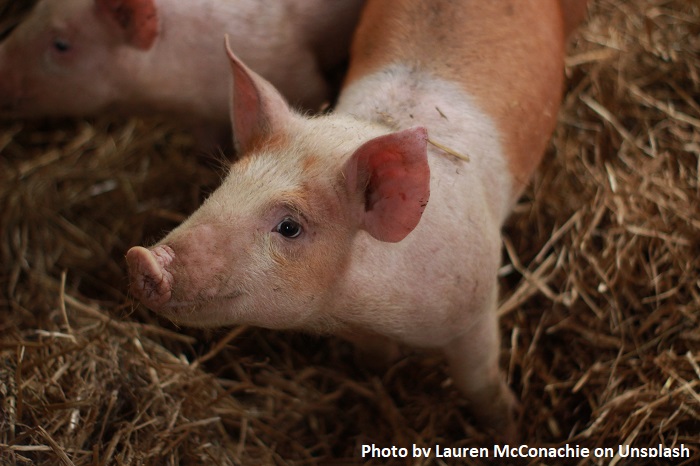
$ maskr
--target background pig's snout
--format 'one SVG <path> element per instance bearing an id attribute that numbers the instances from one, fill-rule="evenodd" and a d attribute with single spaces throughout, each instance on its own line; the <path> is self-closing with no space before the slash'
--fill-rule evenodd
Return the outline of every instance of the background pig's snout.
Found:
<path id="1" fill-rule="evenodd" d="M 0 111 L 13 111 L 18 108 L 22 95 L 22 89 L 18 81 L 17 77 L 10 73 L 9 73 L 7 69 L 0 68 Z"/>
<path id="2" fill-rule="evenodd" d="M 129 267 L 130 283 L 130 289 L 133 296 L 141 301 L 144 305 L 153 310 L 157 310 L 169 302 L 172 294 L 173 276 L 167 269 L 174 257 L 174 252 L 169 246 L 156 246 L 151 250 L 138 246 L 132 248 L 127 252 L 126 259 Z"/>

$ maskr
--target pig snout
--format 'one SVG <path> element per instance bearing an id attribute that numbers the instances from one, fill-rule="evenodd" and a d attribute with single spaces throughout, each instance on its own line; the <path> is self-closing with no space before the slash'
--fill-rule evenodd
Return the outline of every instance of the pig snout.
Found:
<path id="1" fill-rule="evenodd" d="M 131 248 L 127 253 L 126 258 L 129 270 L 130 280 L 130 288 L 132 295 L 149 308 L 157 311 L 168 303 L 171 299 L 173 287 L 173 276 L 167 269 L 174 259 L 174 252 L 170 247 L 160 245 L 149 250 L 139 246 Z"/>

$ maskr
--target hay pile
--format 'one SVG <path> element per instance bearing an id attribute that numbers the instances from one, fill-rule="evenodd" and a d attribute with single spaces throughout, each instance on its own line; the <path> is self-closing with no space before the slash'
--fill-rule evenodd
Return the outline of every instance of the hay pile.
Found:
<path id="1" fill-rule="evenodd" d="M 359 446 L 492 446 L 491 438 L 472 424 L 464 403 L 449 382 L 439 356 L 411 355 L 383 375 L 373 374 L 355 363 L 350 346 L 338 340 L 244 328 L 205 332 L 177 329 L 133 304 L 126 293 L 124 253 L 130 245 L 152 242 L 180 222 L 218 182 L 221 173 L 193 155 L 193 143 L 187 136 L 153 121 L 3 122 L 0 133 L 0 464 L 81 465 L 122 464 L 267 464 L 324 465 L 361 463 Z M 689 445 L 692 465 L 700 459 L 700 202 L 700 4 L 683 0 L 598 0 L 570 50 L 568 89 L 553 143 L 540 171 L 506 228 L 502 291 L 503 366 L 524 407 L 521 429 L 524 443 L 541 446 L 578 445 L 589 447 Z M 679 461 L 607 459 L 579 460 L 576 464 L 684 464 Z M 372 459 L 367 464 L 462 464 L 456 460 Z M 542 460 L 547 464 L 573 464 L 562 460 Z M 490 464 L 485 460 L 471 460 L 465 464 Z"/>

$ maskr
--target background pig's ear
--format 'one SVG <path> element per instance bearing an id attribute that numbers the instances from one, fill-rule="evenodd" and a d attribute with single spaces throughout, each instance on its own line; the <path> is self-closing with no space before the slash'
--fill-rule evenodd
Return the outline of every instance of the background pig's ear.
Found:
<path id="1" fill-rule="evenodd" d="M 243 155 L 268 139 L 273 134 L 286 127 L 288 121 L 292 120 L 292 112 L 285 100 L 274 86 L 251 70 L 240 61 L 231 50 L 227 35 L 224 40 L 229 58 L 233 76 L 231 112 L 231 118 L 233 129 L 234 147 L 239 155 Z"/>
<path id="2" fill-rule="evenodd" d="M 416 227 L 427 204 L 429 196 L 430 173 L 427 158 L 427 130 L 421 126 L 374 138 L 358 148 L 347 163 L 345 175 L 350 189 L 358 193 L 364 201 L 363 218 L 363 228 L 380 241 L 394 242 L 401 241 Z"/>
<path id="3" fill-rule="evenodd" d="M 150 48 L 158 35 L 158 18 L 155 4 L 155 0 L 95 0 L 98 10 L 116 25 L 124 36 L 127 43 L 135 47 L 146 50 Z"/>

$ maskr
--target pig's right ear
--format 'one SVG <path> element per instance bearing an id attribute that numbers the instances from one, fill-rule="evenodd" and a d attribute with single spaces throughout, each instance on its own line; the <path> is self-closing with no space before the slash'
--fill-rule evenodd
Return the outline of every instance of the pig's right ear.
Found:
<path id="1" fill-rule="evenodd" d="M 159 32 L 158 17 L 155 2 L 155 0 L 95 0 L 98 11 L 110 22 L 115 26 L 128 44 L 140 49 L 147 50 L 152 46 Z"/>
<path id="2" fill-rule="evenodd" d="M 430 170 L 427 159 L 427 130 L 422 127 L 415 127 L 374 138 L 360 146 L 354 153 L 346 164 L 344 175 L 351 195 L 360 201 L 360 220 L 362 228 L 380 241 L 397 242 L 406 237 L 418 224 L 429 199 Z"/>
<path id="3" fill-rule="evenodd" d="M 251 70 L 239 60 L 231 50 L 227 35 L 225 41 L 233 76 L 231 111 L 231 118 L 233 129 L 234 146 L 238 155 L 243 155 L 257 147 L 285 128 L 294 117 L 293 112 L 282 96 L 271 84 Z"/>

